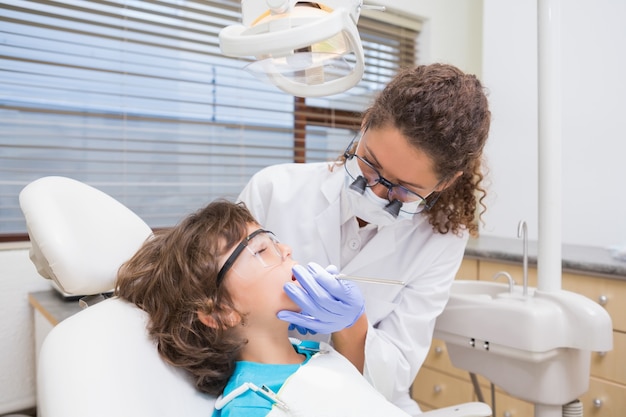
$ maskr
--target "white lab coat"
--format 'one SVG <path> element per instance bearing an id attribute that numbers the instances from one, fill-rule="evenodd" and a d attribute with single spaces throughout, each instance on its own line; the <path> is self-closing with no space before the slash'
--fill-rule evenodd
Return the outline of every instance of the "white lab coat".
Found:
<path id="1" fill-rule="evenodd" d="M 239 196 L 239 200 L 244 201 L 261 225 L 273 233 L 293 249 L 293 259 L 305 264 L 312 261 L 324 266 L 331 264 L 339 266 L 344 274 L 405 281 L 405 286 L 358 283 L 365 299 L 366 313 L 370 324 L 365 345 L 365 377 L 380 393 L 410 414 L 420 413 L 417 404 L 410 398 L 409 389 L 429 350 L 436 318 L 442 311 L 448 299 L 450 287 L 463 257 L 467 236 L 434 233 L 426 217 L 421 215 L 380 228 L 376 234 L 347 265 L 340 265 L 340 194 L 344 183 L 345 169 L 337 166 L 331 173 L 327 163 L 285 164 L 268 167 L 255 174 Z"/>

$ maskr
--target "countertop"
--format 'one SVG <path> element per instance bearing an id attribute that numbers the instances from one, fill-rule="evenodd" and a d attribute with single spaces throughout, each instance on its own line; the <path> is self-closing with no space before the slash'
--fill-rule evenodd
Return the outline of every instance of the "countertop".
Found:
<path id="1" fill-rule="evenodd" d="M 57 290 L 50 288 L 52 289 L 34 292 L 29 294 L 28 298 L 31 306 L 37 310 L 54 326 L 60 322 L 82 310 L 77 300 L 65 300 Z"/>
<path id="2" fill-rule="evenodd" d="M 607 248 L 564 244 L 562 248 L 562 265 L 563 271 L 604 276 L 611 278 L 626 280 L 626 262 L 615 259 Z M 465 256 L 469 258 L 518 263 L 522 264 L 523 244 L 523 239 L 482 236 L 478 238 L 470 238 L 465 251 Z M 528 266 L 537 266 L 537 242 L 528 240 Z"/>

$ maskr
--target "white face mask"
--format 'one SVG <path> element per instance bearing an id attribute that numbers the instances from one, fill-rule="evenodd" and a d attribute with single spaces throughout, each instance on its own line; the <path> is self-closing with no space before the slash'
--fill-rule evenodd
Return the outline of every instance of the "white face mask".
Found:
<path id="1" fill-rule="evenodd" d="M 370 187 L 366 187 L 363 195 L 349 187 L 355 180 L 345 171 L 344 191 L 350 206 L 350 209 L 355 216 L 368 223 L 380 226 L 387 226 L 393 224 L 394 222 L 413 218 L 414 214 L 407 213 L 401 210 L 396 218 L 383 209 L 390 203 L 386 198 L 381 198 L 374 193 Z M 360 172 L 356 158 L 353 158 L 346 162 L 349 166 L 351 172 Z"/>

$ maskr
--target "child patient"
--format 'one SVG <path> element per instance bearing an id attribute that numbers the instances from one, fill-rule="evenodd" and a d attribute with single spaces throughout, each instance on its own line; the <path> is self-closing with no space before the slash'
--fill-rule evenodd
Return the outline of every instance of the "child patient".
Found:
<path id="1" fill-rule="evenodd" d="M 213 416 L 332 416 L 368 415 L 407 416 L 402 411 L 388 402 L 366 382 L 350 362 L 325 343 L 295 340 L 288 337 L 289 323 L 276 318 L 280 310 L 301 311 L 282 289 L 285 283 L 295 280 L 292 268 L 298 263 L 291 258 L 291 249 L 259 225 L 244 205 L 218 200 L 188 216 L 174 228 L 158 231 L 146 241 L 136 254 L 120 268 L 116 285 L 116 295 L 133 303 L 149 314 L 148 330 L 155 341 L 160 354 L 168 363 L 186 370 L 193 379 L 198 390 L 218 397 Z"/>

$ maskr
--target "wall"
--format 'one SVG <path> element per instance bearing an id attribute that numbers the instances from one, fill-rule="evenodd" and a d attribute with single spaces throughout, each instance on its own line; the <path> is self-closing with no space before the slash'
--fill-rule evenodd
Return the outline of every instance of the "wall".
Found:
<path id="1" fill-rule="evenodd" d="M 626 169 L 623 156 L 626 152 L 625 134 L 622 124 L 625 115 L 626 75 L 626 2 L 615 0 L 562 0 L 562 56 L 562 239 L 564 243 L 605 247 L 616 244 L 626 244 L 625 194 L 622 190 Z M 527 220 L 531 239 L 536 239 L 538 227 L 537 169 L 537 22 L 536 1 L 484 0 L 483 82 L 489 87 L 493 121 L 487 153 L 491 169 L 492 189 L 483 235 L 515 237 L 519 219 Z"/>
<path id="2" fill-rule="evenodd" d="M 49 284 L 38 275 L 35 268 L 29 259 L 27 249 L 20 249 L 4 250 L 0 249 L 0 370 L 0 414 L 8 413 L 33 407 L 35 403 L 34 335 L 33 322 L 33 314 L 28 302 L 28 292 L 49 288 Z"/>
<path id="3" fill-rule="evenodd" d="M 443 62 L 455 65 L 467 72 L 479 75 L 482 73 L 482 24 L 483 0 L 436 0 L 376 0 L 374 1 L 365 1 L 366 4 L 379 4 L 394 10 L 399 10 L 422 20 L 423 28 L 420 34 L 418 46 L 418 58 L 421 63 Z"/>
<path id="4" fill-rule="evenodd" d="M 537 2 L 508 0 L 438 0 L 379 0 L 374 3 L 405 11 L 424 20 L 420 43 L 419 57 L 421 62 L 448 62 L 479 76 L 488 88 L 493 120 L 486 156 L 490 167 L 488 209 L 484 217 L 483 235 L 515 238 L 519 220 L 524 219 L 528 222 L 530 239 L 536 240 L 538 235 L 538 203 L 537 28 Z M 626 2 L 618 0 L 562 0 L 562 9 L 562 214 L 562 241 L 568 244 L 604 247 L 626 243 L 626 221 L 623 208 L 626 204 L 626 194 L 622 191 L 626 168 L 623 157 L 626 152 L 625 133 L 620 124 L 626 114 L 626 82 L 623 77 L 626 72 Z"/>

